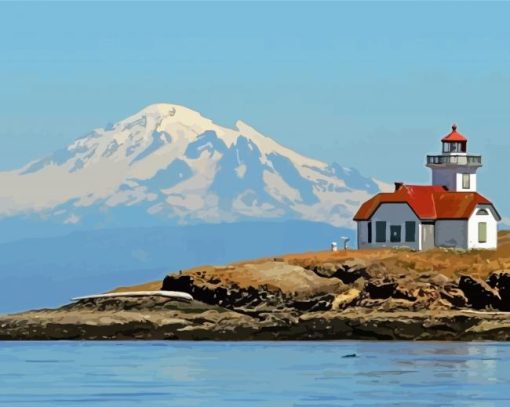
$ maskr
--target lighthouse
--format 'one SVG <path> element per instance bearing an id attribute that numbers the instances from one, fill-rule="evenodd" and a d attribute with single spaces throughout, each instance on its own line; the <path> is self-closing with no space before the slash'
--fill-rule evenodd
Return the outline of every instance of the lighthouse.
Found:
<path id="1" fill-rule="evenodd" d="M 457 131 L 457 126 L 453 124 L 451 132 L 442 138 L 442 153 L 437 155 L 428 155 L 426 164 L 432 171 L 432 185 L 417 185 L 395 182 L 394 192 L 381 192 L 362 204 L 353 219 L 357 222 L 358 248 L 405 247 L 416 250 L 428 250 L 438 247 L 467 250 L 476 249 L 497 249 L 498 222 L 502 219 L 492 202 L 477 192 L 477 171 L 482 165 L 482 156 L 469 154 L 467 150 L 468 139 Z"/>
<path id="2" fill-rule="evenodd" d="M 427 165 L 432 171 L 432 185 L 443 186 L 449 191 L 454 192 L 477 192 L 477 171 L 482 165 L 482 159 L 480 155 L 472 155 L 467 153 L 467 146 L 468 142 L 467 138 L 457 131 L 457 126 L 454 124 L 451 132 L 442 138 L 442 153 L 438 155 L 427 155 Z"/>

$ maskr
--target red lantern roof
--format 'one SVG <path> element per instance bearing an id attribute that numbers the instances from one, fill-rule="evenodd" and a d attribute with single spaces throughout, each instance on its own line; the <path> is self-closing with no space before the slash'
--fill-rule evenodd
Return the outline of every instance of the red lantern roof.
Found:
<path id="1" fill-rule="evenodd" d="M 458 132 L 457 131 L 457 125 L 453 123 L 452 128 L 452 132 L 442 138 L 442 142 L 467 142 L 467 138 Z"/>

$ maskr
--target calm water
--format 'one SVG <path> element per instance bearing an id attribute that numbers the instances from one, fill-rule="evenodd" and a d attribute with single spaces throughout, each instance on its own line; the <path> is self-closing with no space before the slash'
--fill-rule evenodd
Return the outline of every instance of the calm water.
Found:
<path id="1" fill-rule="evenodd" d="M 13 406 L 175 406 L 391 406 L 460 406 L 510 406 L 510 343 L 423 343 L 401 342 L 353 342 L 272 343 L 128 342 L 0 342 L 0 405 Z M 343 358 L 348 354 L 357 354 L 356 358 Z"/>

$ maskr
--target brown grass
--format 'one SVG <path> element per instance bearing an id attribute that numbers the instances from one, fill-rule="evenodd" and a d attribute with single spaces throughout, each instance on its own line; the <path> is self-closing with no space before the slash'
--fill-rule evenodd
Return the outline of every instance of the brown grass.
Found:
<path id="1" fill-rule="evenodd" d="M 306 268 L 325 263 L 337 263 L 352 259 L 361 259 L 369 263 L 383 263 L 388 270 L 394 269 L 399 271 L 409 269 L 419 272 L 439 272 L 453 279 L 461 274 L 469 274 L 484 278 L 493 271 L 497 270 L 510 269 L 510 231 L 501 231 L 499 235 L 498 249 L 494 251 L 485 250 L 459 251 L 448 249 L 436 249 L 424 252 L 420 252 L 403 249 L 370 249 L 360 250 L 308 252 L 281 256 L 281 259 L 290 264 L 302 266 Z M 149 290 L 157 290 L 161 288 L 162 281 L 158 280 L 133 286 L 115 288 L 112 292 L 123 292 Z M 184 271 L 199 271 L 211 269 L 232 273 L 232 267 L 199 266 Z M 260 263 L 272 260 L 272 258 L 261 258 L 259 259 L 233 263 L 229 266 L 241 269 L 243 265 L 250 263 Z"/>
<path id="2" fill-rule="evenodd" d="M 463 273 L 467 273 L 484 278 L 492 271 L 506 269 L 510 269 L 510 231 L 504 231 L 499 233 L 498 249 L 494 251 L 488 250 L 459 251 L 450 249 L 438 249 L 422 252 L 413 251 L 405 249 L 376 249 L 352 250 L 333 252 L 327 251 L 285 255 L 285 261 L 305 267 L 314 264 L 341 262 L 350 259 L 363 259 L 369 263 L 376 262 L 382 262 L 387 266 L 393 265 L 413 269 L 420 272 L 431 271 L 440 272 L 446 276 L 453 277 Z"/>
<path id="3" fill-rule="evenodd" d="M 158 280 L 159 281 L 153 281 L 137 285 L 132 286 L 118 287 L 108 292 L 111 292 L 109 293 L 122 292 L 145 291 L 157 291 L 161 289 L 162 281 Z"/>

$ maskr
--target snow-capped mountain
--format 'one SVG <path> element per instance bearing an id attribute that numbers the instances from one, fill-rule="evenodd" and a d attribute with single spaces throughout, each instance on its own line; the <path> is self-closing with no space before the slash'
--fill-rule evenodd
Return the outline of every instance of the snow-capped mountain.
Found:
<path id="1" fill-rule="evenodd" d="M 0 173 L 0 218 L 35 218 L 63 224 L 104 226 L 149 225 L 164 223 L 185 224 L 207 222 L 232 222 L 240 220 L 266 218 L 301 219 L 324 222 L 337 226 L 352 227 L 351 218 L 360 203 L 371 195 L 388 186 L 374 179 L 363 177 L 357 170 L 308 158 L 280 145 L 239 120 L 233 129 L 223 127 L 183 106 L 168 104 L 155 104 L 107 128 L 95 130 L 77 139 L 71 144 L 47 157 L 32 162 L 17 170 Z"/>

